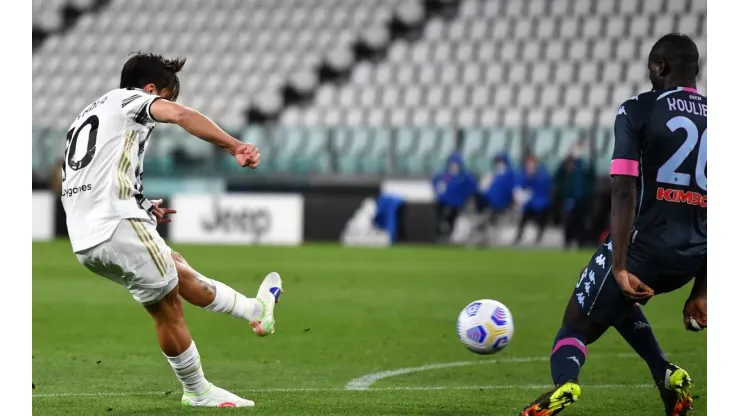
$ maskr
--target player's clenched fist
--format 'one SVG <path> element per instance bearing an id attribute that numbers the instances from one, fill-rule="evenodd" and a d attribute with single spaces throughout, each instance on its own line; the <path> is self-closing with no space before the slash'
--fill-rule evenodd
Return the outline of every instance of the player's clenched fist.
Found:
<path id="1" fill-rule="evenodd" d="M 259 150 L 255 145 L 251 144 L 242 143 L 236 147 L 234 155 L 239 165 L 243 167 L 248 167 L 253 169 L 257 168 L 260 162 L 260 155 Z"/>
<path id="2" fill-rule="evenodd" d="M 684 317 L 684 325 L 687 330 L 697 332 L 707 328 L 707 299 L 703 296 L 692 296 L 687 300 L 683 311 Z"/>
<path id="3" fill-rule="evenodd" d="M 627 298 L 638 301 L 645 301 L 654 295 L 654 291 L 649 287 L 640 281 L 638 277 L 630 273 L 626 270 L 618 270 L 613 273 L 619 287 Z"/>

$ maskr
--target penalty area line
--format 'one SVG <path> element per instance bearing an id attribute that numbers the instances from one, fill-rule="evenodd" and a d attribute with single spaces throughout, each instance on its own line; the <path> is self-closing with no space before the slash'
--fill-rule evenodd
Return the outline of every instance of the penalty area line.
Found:
<path id="1" fill-rule="evenodd" d="M 484 390 L 532 390 L 549 389 L 553 385 L 545 384 L 524 384 L 520 385 L 484 385 L 476 386 L 472 385 L 464 386 L 405 386 L 358 389 L 334 388 L 268 388 L 247 390 L 246 393 L 257 393 L 262 392 L 266 393 L 279 392 L 344 392 L 361 391 L 376 392 L 405 391 Z M 180 393 L 167 393 L 161 391 L 157 392 L 117 392 L 41 393 L 33 394 L 32 398 L 62 398 L 67 397 L 71 398 L 92 397 L 120 397 L 143 396 L 167 396 L 171 395 L 178 396 Z M 583 385 L 582 387 L 588 389 L 630 389 L 653 388 L 654 384 L 596 384 L 594 385 Z"/>

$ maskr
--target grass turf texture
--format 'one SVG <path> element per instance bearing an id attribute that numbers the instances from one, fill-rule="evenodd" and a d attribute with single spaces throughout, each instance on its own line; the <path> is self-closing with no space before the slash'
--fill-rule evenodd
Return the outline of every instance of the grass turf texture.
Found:
<path id="1" fill-rule="evenodd" d="M 550 383 L 548 356 L 565 304 L 590 252 L 470 251 L 464 249 L 399 247 L 387 250 L 312 246 L 294 248 L 195 246 L 176 247 L 196 269 L 252 297 L 266 272 L 280 271 L 287 289 L 278 306 L 276 334 L 263 339 L 254 335 L 246 322 L 185 306 L 186 319 L 199 349 L 207 378 L 216 384 L 257 402 L 254 409 L 184 409 L 180 404 L 181 388 L 158 348 L 150 319 L 124 289 L 85 270 L 75 259 L 67 241 L 33 245 L 33 412 L 38 415 L 167 415 L 224 413 L 266 415 L 514 415 Z M 563 415 L 662 415 L 662 407 L 646 366 L 612 329 L 589 349 L 589 359 L 580 377 L 584 387 L 582 399 Z M 682 307 L 689 288 L 655 298 L 645 311 L 669 358 L 689 371 L 695 383 L 695 415 L 706 415 L 706 334 L 689 333 L 682 328 Z M 505 351 L 491 357 L 479 357 L 463 349 L 454 331 L 457 314 L 466 304 L 481 297 L 503 301 L 513 312 L 517 332 Z M 378 380 L 369 391 L 344 391 L 348 381 L 378 371 L 470 360 L 468 365 L 405 374 Z M 523 356 L 525 362 L 503 362 Z M 97 393 L 124 394 L 103 397 Z"/>

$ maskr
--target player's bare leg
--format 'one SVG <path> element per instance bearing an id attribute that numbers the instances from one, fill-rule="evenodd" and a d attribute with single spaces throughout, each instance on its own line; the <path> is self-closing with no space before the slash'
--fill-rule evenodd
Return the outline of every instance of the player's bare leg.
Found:
<path id="1" fill-rule="evenodd" d="M 169 357 L 175 357 L 180 355 L 186 351 L 192 344 L 192 339 L 185 322 L 181 303 L 178 297 L 178 288 L 176 287 L 157 303 L 150 305 L 145 305 L 145 308 L 153 318 L 158 340 L 163 353 Z"/>
<path id="2" fill-rule="evenodd" d="M 281 278 L 278 273 L 273 272 L 267 275 L 260 287 L 255 298 L 248 298 L 227 285 L 221 282 L 205 277 L 190 266 L 181 254 L 172 251 L 172 257 L 176 266 L 180 288 L 180 294 L 185 300 L 194 305 L 210 311 L 227 314 L 231 316 L 249 321 L 252 328 L 257 335 L 264 336 L 274 333 L 275 328 L 274 307 L 283 291 Z"/>
<path id="3" fill-rule="evenodd" d="M 202 368 L 198 351 L 185 323 L 182 306 L 177 287 L 176 287 L 157 303 L 144 306 L 154 320 L 155 328 L 161 349 L 183 386 L 184 392 L 182 399 L 183 405 L 190 406 L 215 407 L 249 407 L 254 406 L 254 402 L 244 399 L 213 385 L 205 378 Z"/>

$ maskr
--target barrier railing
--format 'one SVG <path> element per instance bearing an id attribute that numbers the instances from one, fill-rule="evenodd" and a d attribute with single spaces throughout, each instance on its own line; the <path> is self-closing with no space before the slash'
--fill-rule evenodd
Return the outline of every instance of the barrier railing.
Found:
<path id="1" fill-rule="evenodd" d="M 505 151 L 516 164 L 526 154 L 533 153 L 553 169 L 570 151 L 574 144 L 580 142 L 585 156 L 594 162 L 598 172 L 605 173 L 608 169 L 613 143 L 612 127 L 595 127 L 589 128 L 567 127 L 516 128 L 504 127 L 470 127 L 466 128 L 444 127 L 385 127 L 351 126 L 328 127 L 278 126 L 252 126 L 228 131 L 245 142 L 257 143 L 262 152 L 261 174 L 318 175 L 334 175 L 412 177 L 426 176 L 442 168 L 449 154 L 456 150 L 460 151 L 469 169 L 482 173 L 490 170 L 493 156 Z M 227 174 L 238 171 L 239 167 L 221 150 L 192 137 L 178 127 L 166 125 L 156 127 L 145 160 L 146 176 L 193 175 L 212 175 Z M 65 130 L 33 126 L 33 167 L 35 175 L 46 177 L 54 165 L 63 155 Z"/>

